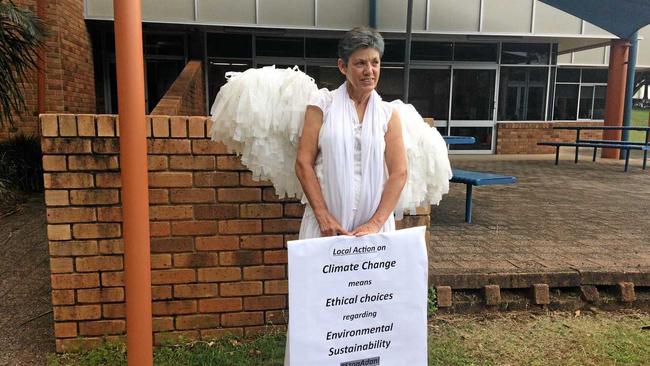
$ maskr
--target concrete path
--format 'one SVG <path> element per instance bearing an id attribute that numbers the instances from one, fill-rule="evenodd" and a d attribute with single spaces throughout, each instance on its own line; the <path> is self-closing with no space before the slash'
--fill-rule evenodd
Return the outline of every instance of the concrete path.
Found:
<path id="1" fill-rule="evenodd" d="M 49 258 L 46 236 L 45 209 L 42 195 L 32 195 L 22 207 L 19 212 L 7 217 L 0 219 L 0 314 L 3 314 L 0 329 L 0 344 L 2 351 L 0 355 L 0 365 L 45 365 L 47 353 L 54 351 L 53 321 L 51 300 Z"/>

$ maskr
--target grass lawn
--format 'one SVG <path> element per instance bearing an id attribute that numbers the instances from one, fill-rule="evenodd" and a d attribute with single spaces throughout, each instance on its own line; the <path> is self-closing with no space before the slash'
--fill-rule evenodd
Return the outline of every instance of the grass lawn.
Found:
<path id="1" fill-rule="evenodd" d="M 650 112 L 650 109 L 644 109 L 636 108 L 632 110 L 632 115 L 631 126 L 637 126 L 648 127 L 648 120 Z M 644 141 L 645 137 L 645 132 L 639 131 L 630 131 L 630 141 Z"/>
<path id="2" fill-rule="evenodd" d="M 484 365 L 551 365 L 555 366 L 624 365 L 650 365 L 650 314 L 638 312 L 598 313 L 554 313 L 538 315 L 527 313 L 491 313 L 476 315 L 438 315 L 431 318 L 429 330 L 429 365 L 453 366 Z M 282 365 L 285 338 L 283 333 L 272 333 L 250 341 L 230 339 L 213 342 L 197 342 L 156 348 L 154 365 L 277 366 Z M 107 345 L 91 352 L 51 356 L 49 366 L 103 366 L 126 365 L 124 345 Z"/>

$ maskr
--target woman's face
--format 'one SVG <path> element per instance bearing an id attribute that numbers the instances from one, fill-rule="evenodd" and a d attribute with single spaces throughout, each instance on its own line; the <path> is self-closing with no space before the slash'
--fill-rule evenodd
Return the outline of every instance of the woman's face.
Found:
<path id="1" fill-rule="evenodd" d="M 350 56 L 346 66 L 341 58 L 338 61 L 338 65 L 341 72 L 345 75 L 347 80 L 354 90 L 364 93 L 369 93 L 376 88 L 380 74 L 380 55 L 378 50 L 369 46 L 368 48 L 360 48 L 354 51 Z"/>

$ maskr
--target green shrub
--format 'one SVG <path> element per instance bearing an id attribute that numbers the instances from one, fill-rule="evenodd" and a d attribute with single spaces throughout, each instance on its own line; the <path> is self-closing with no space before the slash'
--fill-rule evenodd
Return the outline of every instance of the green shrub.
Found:
<path id="1" fill-rule="evenodd" d="M 7 189 L 28 192 L 42 192 L 44 188 L 43 183 L 42 154 L 39 137 L 19 135 L 0 142 L 0 179 Z"/>

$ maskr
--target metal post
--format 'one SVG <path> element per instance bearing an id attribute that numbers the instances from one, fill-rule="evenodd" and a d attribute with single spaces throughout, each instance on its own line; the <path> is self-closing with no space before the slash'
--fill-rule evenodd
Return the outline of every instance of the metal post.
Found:
<path id="1" fill-rule="evenodd" d="M 120 137 L 120 162 L 122 189 L 125 287 L 126 296 L 127 360 L 129 366 L 145 366 L 153 363 L 150 251 L 147 158 L 143 52 L 141 14 L 141 0 L 114 0 L 115 40 Z"/>
<path id="2" fill-rule="evenodd" d="M 369 27 L 374 28 L 378 27 L 377 26 L 377 0 L 370 0 L 369 3 Z"/>
<path id="3" fill-rule="evenodd" d="M 408 0 L 407 11 L 406 37 L 405 46 L 404 74 L 403 97 L 403 102 L 408 104 L 409 90 L 410 61 L 411 48 L 412 34 L 412 22 L 413 4 L 413 0 Z"/>
<path id="4" fill-rule="evenodd" d="M 616 39 L 611 41 L 606 102 L 605 109 L 605 126 L 622 126 L 622 122 L 624 109 L 625 91 L 628 55 L 628 49 L 629 45 L 627 40 Z M 605 130 L 602 137 L 606 140 L 621 140 L 621 130 Z M 618 159 L 620 155 L 620 150 L 609 148 L 602 148 L 601 157 Z"/>
<path id="5" fill-rule="evenodd" d="M 633 103 L 633 99 L 635 83 L 635 72 L 637 55 L 638 41 L 638 32 L 636 32 L 629 38 L 630 44 L 628 59 L 627 72 L 626 91 L 624 109 L 623 126 L 631 126 L 631 120 Z M 624 129 L 622 140 L 627 142 L 629 139 L 629 131 Z"/>
<path id="6" fill-rule="evenodd" d="M 466 192 L 465 213 L 465 222 L 467 223 L 471 223 L 472 221 L 472 193 L 473 187 L 471 184 L 467 184 L 466 187 Z"/>

